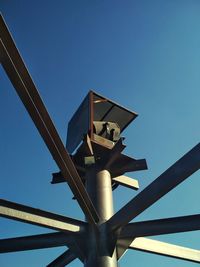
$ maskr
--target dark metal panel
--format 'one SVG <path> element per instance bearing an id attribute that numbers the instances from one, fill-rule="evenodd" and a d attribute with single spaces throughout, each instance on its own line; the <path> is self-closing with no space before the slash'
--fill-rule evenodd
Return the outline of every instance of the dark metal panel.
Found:
<path id="1" fill-rule="evenodd" d="M 94 95 L 92 91 L 90 91 L 89 94 L 89 114 L 90 126 L 88 135 L 90 139 L 93 139 L 94 131 L 93 127 L 94 115 L 94 107 L 93 103 L 94 99 Z"/>
<path id="2" fill-rule="evenodd" d="M 67 137 L 67 141 L 66 146 L 70 154 L 71 153 L 72 153 L 80 143 L 83 139 L 84 135 L 88 133 L 90 125 L 89 118 L 89 94 L 88 94 L 83 101 L 76 112 L 75 113 L 72 118 L 69 122 L 68 125 Z"/>
<path id="3" fill-rule="evenodd" d="M 52 247 L 65 246 L 70 242 L 71 244 L 71 236 L 67 234 L 63 233 L 51 233 L 47 234 L 44 234 L 28 236 L 13 238 L 4 239 L 0 239 L 0 253 L 4 253 L 22 251 L 38 249 L 48 248 Z"/>
<path id="4" fill-rule="evenodd" d="M 135 171 L 146 170 L 148 167 L 145 159 L 139 159 L 137 160 L 130 157 L 126 155 L 122 154 L 120 154 L 118 158 L 117 157 L 111 166 L 109 166 L 109 167 L 111 171 L 113 177 L 119 176 L 122 175 L 127 172 L 131 172 Z"/>
<path id="5" fill-rule="evenodd" d="M 104 120 L 105 116 L 110 110 L 111 108 L 112 110 L 113 104 L 106 99 L 98 96 L 96 94 L 92 94 L 94 95 L 94 100 L 93 104 L 94 108 L 94 121 L 100 121 Z"/>
<path id="6" fill-rule="evenodd" d="M 121 131 L 122 132 L 138 115 L 138 114 L 125 108 L 118 104 L 100 95 L 95 92 L 93 92 L 94 98 L 94 120 L 97 121 L 106 121 L 115 122 L 119 124 Z"/>
<path id="7" fill-rule="evenodd" d="M 90 199 L 85 189 L 73 163 L 60 138 L 39 94 L 25 65 L 6 26 L 3 20 L 2 16 L 0 16 L 0 39 L 1 37 L 0 44 L 1 58 L 1 62 L 7 74 L 35 124 L 53 157 L 61 171 L 65 179 L 68 183 L 78 202 L 89 221 L 94 224 L 98 221 L 98 216 Z"/>
<path id="8" fill-rule="evenodd" d="M 133 242 L 134 238 L 119 238 L 117 241 L 117 259 L 119 260 L 127 251 L 131 243 Z"/>
<path id="9" fill-rule="evenodd" d="M 131 249 L 138 250 L 145 252 L 147 252 L 164 256 L 166 256 L 179 259 L 193 262 L 200 263 L 200 250 L 197 250 L 185 247 L 173 245 L 171 244 L 155 240 L 144 238 L 137 238 L 130 244 L 129 248 Z"/>
<path id="10" fill-rule="evenodd" d="M 122 230 L 120 234 L 120 238 L 140 237 L 157 235 L 168 234 L 174 233 L 191 231 L 200 230 L 200 214 L 196 215 L 192 215 L 188 216 L 176 217 L 171 218 L 154 220 L 139 222 L 127 224 Z"/>
<path id="11" fill-rule="evenodd" d="M 51 263 L 46 266 L 48 267 L 63 267 L 67 265 L 73 261 L 75 258 L 76 260 L 76 256 L 70 249 L 68 250 L 62 254 L 52 262 Z"/>
<path id="12" fill-rule="evenodd" d="M 84 231 L 87 224 L 81 221 L 80 221 L 63 216 L 37 209 L 23 205 L 8 201 L 0 199 L 0 216 L 15 220 L 21 221 L 27 223 L 33 224 L 44 227 L 58 230 L 70 233 L 79 233 Z"/>
<path id="13" fill-rule="evenodd" d="M 126 110 L 122 109 L 121 108 L 117 106 L 113 106 L 113 107 L 110 111 L 104 118 L 105 121 L 117 122 L 120 128 L 121 132 L 126 128 L 128 124 L 130 124 L 131 121 L 136 118 L 136 115 L 128 112 Z"/>
<path id="14" fill-rule="evenodd" d="M 175 187 L 182 182 L 200 168 L 200 142 L 191 150 L 180 159 L 173 165 L 162 174 L 141 192 L 121 209 L 108 221 L 108 223 L 112 230 L 116 230 L 121 227 L 125 225 L 149 207 Z"/>

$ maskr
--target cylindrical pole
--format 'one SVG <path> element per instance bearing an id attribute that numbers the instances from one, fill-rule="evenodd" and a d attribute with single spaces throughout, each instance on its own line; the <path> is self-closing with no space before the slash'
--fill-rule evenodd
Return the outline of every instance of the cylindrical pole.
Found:
<path id="1" fill-rule="evenodd" d="M 97 234 L 91 225 L 90 228 L 89 226 L 87 235 L 88 241 L 88 249 L 87 247 L 88 255 L 84 264 L 85 267 L 118 267 L 117 263 L 116 250 L 113 251 L 115 252 L 111 255 L 108 247 L 108 243 L 109 239 L 107 234 L 107 230 L 104 223 L 113 215 L 113 209 L 112 186 L 111 177 L 109 171 L 103 169 L 95 164 L 88 169 L 86 176 L 86 189 L 100 217 L 99 226 L 100 232 Z"/>

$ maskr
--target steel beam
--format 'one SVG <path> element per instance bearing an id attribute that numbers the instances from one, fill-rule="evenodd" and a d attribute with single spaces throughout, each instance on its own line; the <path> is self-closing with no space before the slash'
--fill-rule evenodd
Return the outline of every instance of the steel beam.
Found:
<path id="1" fill-rule="evenodd" d="M 112 217 L 108 222 L 109 226 L 112 230 L 116 230 L 121 227 L 125 225 L 149 207 L 175 187 L 182 182 L 200 168 L 200 142 L 191 150 L 180 159 L 173 165 L 162 174 L 134 198 L 129 202 Z"/>
<path id="2" fill-rule="evenodd" d="M 119 238 L 129 238 L 149 236 L 167 234 L 191 231 L 200 230 L 200 214 L 196 215 L 192 215 L 188 216 L 176 217 L 164 219 L 153 220 L 140 222 L 132 223 L 127 224 L 122 230 Z"/>
<path id="3" fill-rule="evenodd" d="M 115 177 L 111 179 L 118 184 L 132 189 L 137 190 L 139 189 L 139 185 L 138 180 L 131 178 L 128 177 L 124 175 L 120 175 L 122 176 Z"/>
<path id="4" fill-rule="evenodd" d="M 1 15 L 0 16 L 0 60 L 8 76 L 27 110 L 39 132 L 47 146 L 50 152 L 61 171 L 63 176 L 68 183 L 71 189 L 89 222 L 95 225 L 99 218 L 97 213 L 88 195 L 73 163 L 54 125 L 42 100 L 30 75 L 20 55 L 5 23 Z"/>
<path id="5" fill-rule="evenodd" d="M 76 256 L 70 249 L 68 250 L 62 254 L 52 262 L 51 263 L 46 266 L 48 267 L 63 267 L 67 265 L 73 261 L 75 258 L 76 260 Z"/>
<path id="6" fill-rule="evenodd" d="M 138 250 L 155 254 L 171 257 L 193 262 L 200 263 L 200 250 L 197 250 L 185 247 L 174 245 L 167 243 L 155 240 L 144 238 L 136 238 L 131 244 L 129 247 L 131 249 Z"/>
<path id="7" fill-rule="evenodd" d="M 14 238 L 0 239 L 0 253 L 4 253 L 22 251 L 38 249 L 39 249 L 62 246 L 67 246 L 72 241 L 70 236 L 68 234 L 57 232 L 59 233 L 52 233 L 36 235 L 20 237 Z"/>
<path id="8" fill-rule="evenodd" d="M 85 229 L 86 223 L 73 219 L 63 216 L 48 212 L 38 209 L 33 208 L 19 204 L 0 199 L 0 216 L 15 220 L 21 221 L 23 222 L 32 224 L 48 228 L 65 232 L 72 234 L 73 233 L 79 233 L 84 231 Z"/>

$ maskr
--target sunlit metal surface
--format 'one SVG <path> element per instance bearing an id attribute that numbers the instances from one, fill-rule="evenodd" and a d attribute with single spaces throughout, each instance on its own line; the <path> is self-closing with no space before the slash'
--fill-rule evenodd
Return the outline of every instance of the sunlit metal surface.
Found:
<path id="1" fill-rule="evenodd" d="M 139 185 L 138 180 L 131 178 L 128 177 L 124 175 L 123 175 L 121 176 L 120 176 L 112 178 L 112 180 L 119 184 L 132 189 L 137 190 L 139 189 Z"/>
<path id="2" fill-rule="evenodd" d="M 180 246 L 173 245 L 168 243 L 162 242 L 155 240 L 144 238 L 137 238 L 130 244 L 129 248 L 142 251 L 161 255 L 166 256 L 177 258 L 184 260 L 200 263 L 200 251 L 198 250 L 188 248 Z"/>
<path id="3" fill-rule="evenodd" d="M 17 220 L 32 224 L 36 224 L 36 225 L 53 229 L 67 232 L 74 233 L 80 232 L 85 230 L 85 223 L 80 221 L 59 215 L 36 209 L 30 207 L 15 203 L 0 199 L 0 216 L 1 216 L 15 220 Z"/>

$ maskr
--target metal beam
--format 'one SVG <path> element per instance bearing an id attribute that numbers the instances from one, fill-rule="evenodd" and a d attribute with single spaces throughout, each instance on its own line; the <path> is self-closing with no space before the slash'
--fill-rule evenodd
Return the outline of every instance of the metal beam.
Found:
<path id="1" fill-rule="evenodd" d="M 185 247 L 174 245 L 167 243 L 155 240 L 144 238 L 136 238 L 131 244 L 129 247 L 131 249 L 138 250 L 155 254 L 176 258 L 183 260 L 199 263 L 200 263 L 200 250 L 197 250 Z"/>
<path id="2" fill-rule="evenodd" d="M 73 261 L 75 258 L 76 260 L 76 256 L 70 249 L 68 250 L 62 254 L 52 262 L 51 263 L 46 266 L 48 267 L 63 267 L 67 265 Z"/>
<path id="3" fill-rule="evenodd" d="M 182 182 L 200 168 L 200 142 L 190 151 L 186 154 L 173 165 L 162 174 L 134 198 L 129 202 L 112 217 L 108 222 L 109 227 L 113 230 L 116 230 L 121 227 L 125 225 L 149 207 L 175 187 Z"/>
<path id="4" fill-rule="evenodd" d="M 188 216 L 176 217 L 171 218 L 154 220 L 139 222 L 127 224 L 122 230 L 119 238 L 141 237 L 148 236 L 167 234 L 191 231 L 200 230 L 200 214 L 196 215 L 192 215 Z"/>
<path id="5" fill-rule="evenodd" d="M 98 215 L 88 195 L 73 163 L 54 125 L 42 100 L 30 75 L 18 51 L 6 25 L 1 15 L 0 16 L 0 60 L 8 76 L 27 110 L 39 132 L 47 146 L 50 152 L 61 171 L 63 176 L 68 183 L 79 204 L 88 220 L 90 222 L 95 225 L 95 223 L 99 221 Z"/>
<path id="6" fill-rule="evenodd" d="M 140 189 L 139 188 L 139 185 L 138 180 L 131 178 L 128 177 L 124 175 L 120 175 L 122 176 L 115 177 L 111 179 L 118 184 L 119 184 L 126 187 L 136 190 Z"/>
<path id="7" fill-rule="evenodd" d="M 23 222 L 32 224 L 48 228 L 65 232 L 70 233 L 79 233 L 85 230 L 86 223 L 73 219 L 63 216 L 48 212 L 38 209 L 33 208 L 19 204 L 1 199 L 0 200 L 0 216 L 15 220 L 21 221 Z"/>
<path id="8" fill-rule="evenodd" d="M 28 236 L 13 238 L 1 239 L 0 242 L 0 253 L 4 253 L 21 251 L 39 249 L 54 247 L 63 246 L 67 246 L 70 242 L 71 244 L 71 235 L 70 235 L 63 233 L 57 232 L 59 233 L 52 233 L 36 235 Z"/>

